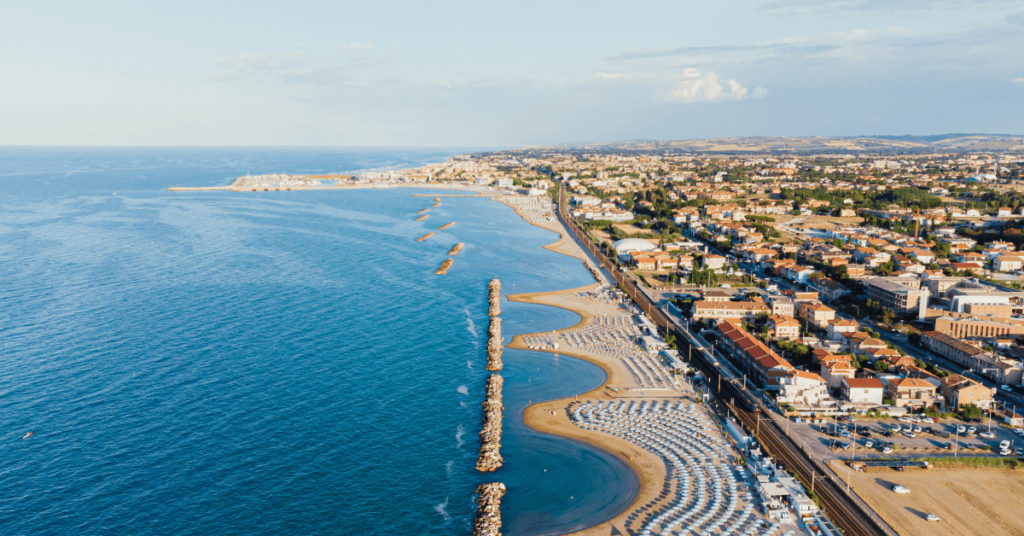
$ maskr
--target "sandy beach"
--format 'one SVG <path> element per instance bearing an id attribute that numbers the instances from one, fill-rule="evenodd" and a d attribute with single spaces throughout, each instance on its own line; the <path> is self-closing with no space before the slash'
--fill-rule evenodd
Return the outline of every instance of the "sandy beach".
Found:
<path id="1" fill-rule="evenodd" d="M 577 535 L 606 536 L 632 533 L 647 514 L 640 510 L 659 502 L 665 489 L 666 467 L 660 457 L 616 436 L 588 431 L 574 425 L 570 419 L 571 409 L 577 401 L 630 400 L 642 399 L 661 400 L 678 400 L 690 397 L 687 387 L 675 390 L 645 388 L 622 360 L 579 348 L 569 348 L 562 345 L 558 349 L 530 347 L 527 337 L 558 335 L 564 335 L 615 317 L 632 316 L 624 305 L 579 295 L 595 292 L 607 283 L 595 283 L 577 288 L 539 293 L 508 295 L 510 301 L 546 305 L 570 310 L 580 315 L 581 321 L 576 325 L 553 332 L 515 336 L 506 347 L 547 352 L 579 358 L 600 367 L 606 374 L 606 381 L 594 390 L 577 396 L 531 405 L 524 412 L 524 424 L 535 430 L 591 444 L 619 458 L 631 467 L 640 482 L 640 491 L 634 502 L 621 512 L 614 512 L 614 517 L 597 525 L 572 533 Z M 539 223 L 531 221 L 534 216 L 514 205 L 509 204 L 520 217 L 534 225 L 559 233 L 561 237 L 544 248 L 589 262 L 587 256 L 559 221 Z"/>

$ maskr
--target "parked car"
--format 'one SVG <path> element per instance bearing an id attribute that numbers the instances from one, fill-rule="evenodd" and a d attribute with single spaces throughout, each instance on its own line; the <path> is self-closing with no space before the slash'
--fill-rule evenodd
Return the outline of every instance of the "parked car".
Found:
<path id="1" fill-rule="evenodd" d="M 936 421 L 932 418 L 930 417 L 926 417 L 921 419 L 924 423 L 932 424 Z"/>
<path id="2" fill-rule="evenodd" d="M 890 428 L 893 432 L 897 432 L 901 431 L 902 427 L 900 425 L 894 424 L 890 426 Z"/>
<path id="3" fill-rule="evenodd" d="M 993 439 L 996 437 L 995 434 L 989 431 L 984 431 L 986 432 L 980 432 L 979 437 L 987 439 Z"/>
<path id="4" fill-rule="evenodd" d="M 1024 429 L 1015 429 L 1014 432 L 1016 434 L 1019 436 L 1020 436 L 1024 437 Z"/>
<path id="5" fill-rule="evenodd" d="M 1011 449 L 1001 449 L 1000 451 L 1000 455 L 1005 456 L 1009 456 L 1012 454 L 1010 450 Z"/>
<path id="6" fill-rule="evenodd" d="M 1011 392 L 1013 391 L 1013 388 L 1011 386 L 1007 385 L 1001 385 L 1000 388 L 1001 389 L 1004 391 Z"/>
<path id="7" fill-rule="evenodd" d="M 851 435 L 849 431 L 847 430 L 842 430 L 840 434 L 842 437 L 847 438 L 851 437 Z"/>
<path id="8" fill-rule="evenodd" d="M 882 450 L 883 454 L 889 454 L 893 452 L 893 450 L 892 448 L 887 446 Z"/>
<path id="9" fill-rule="evenodd" d="M 999 444 L 1000 449 L 1008 449 L 1010 446 L 1010 441 L 1006 440 L 1002 440 Z"/>
<path id="10" fill-rule="evenodd" d="M 914 426 L 912 430 L 915 433 L 921 433 L 922 431 L 922 427 L 918 426 Z"/>
<path id="11" fill-rule="evenodd" d="M 860 434 L 863 437 L 868 438 L 872 436 L 872 434 L 870 431 L 864 430 L 865 431 L 861 431 Z"/>
<path id="12" fill-rule="evenodd" d="M 969 434 L 974 434 L 977 432 L 977 428 L 975 426 L 971 426 L 967 429 Z"/>
<path id="13" fill-rule="evenodd" d="M 904 486 L 898 484 L 893 486 L 892 490 L 894 493 L 901 494 L 909 494 L 910 490 Z"/>
<path id="14" fill-rule="evenodd" d="M 912 432 L 904 432 L 904 435 L 909 438 L 915 438 L 916 436 L 917 435 Z"/>
<path id="15" fill-rule="evenodd" d="M 926 519 L 927 521 L 932 522 L 937 522 L 942 520 L 939 516 L 932 514 L 927 514 Z"/>
<path id="16" fill-rule="evenodd" d="M 957 428 L 957 433 L 960 434 L 964 434 L 967 430 L 966 426 L 962 425 L 958 425 Z"/>
<path id="17" fill-rule="evenodd" d="M 952 444 L 947 442 L 941 445 L 943 449 L 949 450 L 952 449 Z"/>
<path id="18" fill-rule="evenodd" d="M 869 440 L 868 440 L 864 442 L 864 446 L 867 448 L 869 448 L 873 447 L 874 443 L 873 441 Z"/>

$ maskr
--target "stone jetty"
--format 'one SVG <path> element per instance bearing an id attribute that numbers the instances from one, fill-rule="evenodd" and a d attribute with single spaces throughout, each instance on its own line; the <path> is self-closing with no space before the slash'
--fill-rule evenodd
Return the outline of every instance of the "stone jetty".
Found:
<path id="1" fill-rule="evenodd" d="M 430 207 L 428 208 L 435 208 L 442 205 L 441 204 L 440 201 L 439 201 Z"/>
<path id="2" fill-rule="evenodd" d="M 439 230 L 443 230 L 455 225 L 456 222 L 450 222 L 446 224 L 445 224 L 439 228 Z"/>
<path id="3" fill-rule="evenodd" d="M 421 214 L 430 210 L 430 208 L 427 208 L 417 212 L 417 214 Z"/>
<path id="4" fill-rule="evenodd" d="M 489 315 L 493 317 L 501 314 L 500 303 L 501 282 L 496 278 L 490 281 L 488 286 L 489 290 Z"/>
<path id="5" fill-rule="evenodd" d="M 493 472 L 502 466 L 503 460 L 500 454 L 502 427 L 502 413 L 503 409 L 502 398 L 503 378 L 498 374 L 490 374 L 486 384 L 486 397 L 483 403 L 483 428 L 480 433 L 481 445 L 476 469 L 481 472 Z"/>
<path id="6" fill-rule="evenodd" d="M 421 242 L 435 235 L 435 233 L 434 232 L 430 232 L 417 239 L 418 242 Z"/>
<path id="7" fill-rule="evenodd" d="M 429 217 L 429 214 L 425 214 L 416 219 L 415 221 L 421 221 Z"/>
<path id="8" fill-rule="evenodd" d="M 464 247 L 464 243 L 457 243 L 448 253 L 448 255 L 453 256 L 457 255 L 462 249 Z"/>
<path id="9" fill-rule="evenodd" d="M 451 267 L 454 261 L 451 259 L 446 259 L 435 273 L 435 274 L 440 275 L 445 275 L 450 267 Z"/>
<path id="10" fill-rule="evenodd" d="M 432 200 L 436 203 L 440 203 L 440 198 L 436 197 Z"/>
<path id="11" fill-rule="evenodd" d="M 480 485 L 477 489 L 477 501 L 478 509 L 473 532 L 474 536 L 500 536 L 501 521 L 500 510 L 500 502 L 507 489 L 502 483 L 495 482 Z"/>
<path id="12" fill-rule="evenodd" d="M 494 316 L 491 320 L 488 331 L 489 336 L 487 346 L 487 361 L 486 368 L 490 371 L 499 371 L 503 369 L 502 356 L 503 341 L 501 331 L 501 321 L 500 317 Z"/>

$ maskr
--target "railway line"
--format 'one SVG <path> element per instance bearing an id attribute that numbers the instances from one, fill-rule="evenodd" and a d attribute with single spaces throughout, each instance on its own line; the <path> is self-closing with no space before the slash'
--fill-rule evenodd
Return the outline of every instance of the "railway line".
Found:
<path id="1" fill-rule="evenodd" d="M 827 469 L 821 468 L 794 443 L 771 418 L 761 418 L 761 401 L 748 390 L 741 387 L 728 378 L 721 378 L 722 372 L 712 359 L 705 357 L 704 350 L 698 352 L 698 364 L 720 401 L 729 400 L 729 406 L 737 417 L 748 429 L 766 451 L 796 475 L 801 482 L 809 483 L 820 502 L 820 506 L 843 533 L 850 536 L 894 536 L 895 532 L 890 528 L 872 511 L 847 494 L 836 482 L 827 476 Z M 612 276 L 615 281 L 646 315 L 667 334 L 673 334 L 677 340 L 692 344 L 692 334 L 679 328 L 624 271 L 619 269 L 575 222 L 569 214 L 566 202 L 565 189 L 561 187 L 558 214 L 565 225 Z"/>

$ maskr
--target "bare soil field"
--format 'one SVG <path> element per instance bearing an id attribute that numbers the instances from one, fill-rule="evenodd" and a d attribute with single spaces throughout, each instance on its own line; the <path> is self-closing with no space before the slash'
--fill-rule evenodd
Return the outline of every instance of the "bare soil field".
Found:
<path id="1" fill-rule="evenodd" d="M 795 225 L 802 229 L 827 228 L 831 228 L 833 224 L 843 226 L 857 226 L 865 220 L 860 217 L 843 217 L 821 216 L 815 216 Z"/>
<path id="2" fill-rule="evenodd" d="M 908 470 L 902 473 L 887 469 L 876 472 L 851 472 L 850 485 L 867 503 L 902 536 L 980 535 L 1024 535 L 1024 471 L 988 468 L 970 468 L 958 469 L 932 468 L 927 470 Z M 894 484 L 900 484 L 911 490 L 910 494 L 898 495 L 891 490 Z M 925 519 L 927 514 L 937 514 L 942 521 L 930 522 Z M 837 471 L 846 479 L 845 467 Z"/>

